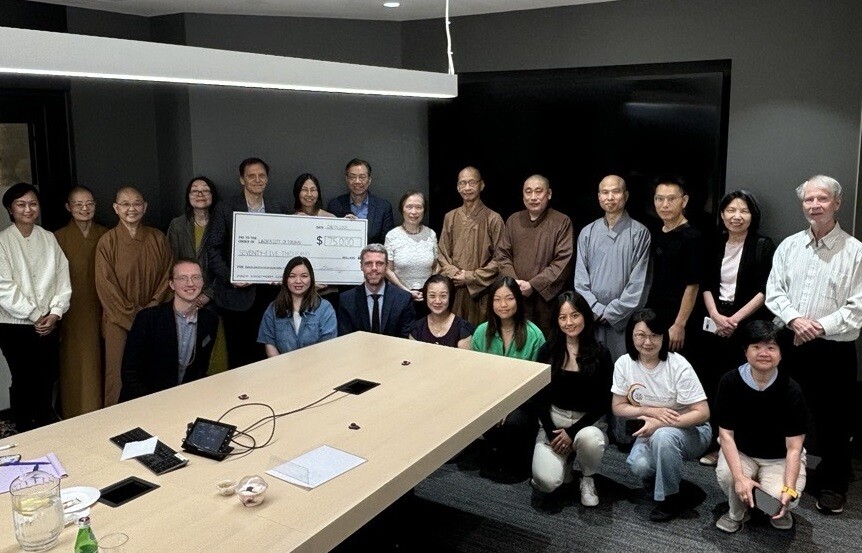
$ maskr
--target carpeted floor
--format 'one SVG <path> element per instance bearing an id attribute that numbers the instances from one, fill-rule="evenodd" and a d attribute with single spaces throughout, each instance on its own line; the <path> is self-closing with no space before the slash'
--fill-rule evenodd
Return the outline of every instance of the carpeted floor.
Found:
<path id="1" fill-rule="evenodd" d="M 397 547 L 403 551 L 549 553 L 580 551 L 671 552 L 757 552 L 761 551 L 828 552 L 862 551 L 862 464 L 857 461 L 856 480 L 851 486 L 847 508 L 841 516 L 825 516 L 815 510 L 813 497 L 804 493 L 800 507 L 794 511 L 795 527 L 789 531 L 776 530 L 764 519 L 750 521 L 736 534 L 729 535 L 715 528 L 714 523 L 727 509 L 726 499 L 717 484 L 713 468 L 701 466 L 695 462 L 686 463 L 684 492 L 700 504 L 681 518 L 662 524 L 648 522 L 647 517 L 653 505 L 641 490 L 625 464 L 625 455 L 612 446 L 607 449 L 600 475 L 595 478 L 601 502 L 595 509 L 580 506 L 577 482 L 549 496 L 533 490 L 526 481 L 507 486 L 481 477 L 477 470 L 463 470 L 456 462 L 445 465 L 416 487 L 409 511 L 410 538 Z"/>

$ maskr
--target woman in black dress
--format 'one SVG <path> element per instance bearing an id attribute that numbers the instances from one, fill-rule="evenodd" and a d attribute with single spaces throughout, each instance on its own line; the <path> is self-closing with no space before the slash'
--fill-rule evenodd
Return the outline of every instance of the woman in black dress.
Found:
<path id="1" fill-rule="evenodd" d="M 471 323 L 453 314 L 450 309 L 451 301 L 455 293 L 454 284 L 450 278 L 439 273 L 428 278 L 423 286 L 422 293 L 429 311 L 428 315 L 417 321 L 410 335 L 411 339 L 425 342 L 466 349 L 470 349 L 470 343 L 472 335 L 475 329 Z"/>

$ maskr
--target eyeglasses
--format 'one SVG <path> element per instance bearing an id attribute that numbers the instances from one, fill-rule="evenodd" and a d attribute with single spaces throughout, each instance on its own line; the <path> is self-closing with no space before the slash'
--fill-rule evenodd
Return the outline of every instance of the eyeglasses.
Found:
<path id="1" fill-rule="evenodd" d="M 650 334 L 638 332 L 633 335 L 635 341 L 640 342 L 644 342 L 648 341 L 655 342 L 661 342 L 663 335 L 659 334 Z"/>
<path id="2" fill-rule="evenodd" d="M 190 196 L 195 196 L 195 195 L 204 197 L 209 196 L 213 193 L 209 190 L 208 189 L 204 190 L 191 190 L 189 193 Z"/>
<path id="3" fill-rule="evenodd" d="M 131 203 L 125 202 L 121 203 L 116 203 L 115 205 L 119 206 L 121 209 L 126 210 L 133 207 L 136 209 L 141 209 L 145 206 L 144 202 L 133 202 Z"/>
<path id="4" fill-rule="evenodd" d="M 81 209 L 85 208 L 92 209 L 96 205 L 94 201 L 89 201 L 85 202 L 74 202 L 70 203 L 70 207 L 74 209 Z"/>
<path id="5" fill-rule="evenodd" d="M 194 275 L 190 276 L 186 275 L 182 275 L 174 277 L 173 276 L 173 280 L 185 284 L 192 283 L 196 284 L 201 283 L 203 279 L 202 275 Z"/>
<path id="6" fill-rule="evenodd" d="M 461 180 L 457 182 L 457 186 L 460 187 L 477 187 L 480 181 L 475 179 L 472 179 L 468 180 Z"/>
<path id="7" fill-rule="evenodd" d="M 360 174 L 353 174 L 347 173 L 346 176 L 347 180 L 350 181 L 366 182 L 369 178 L 369 176 L 368 175 Z"/>

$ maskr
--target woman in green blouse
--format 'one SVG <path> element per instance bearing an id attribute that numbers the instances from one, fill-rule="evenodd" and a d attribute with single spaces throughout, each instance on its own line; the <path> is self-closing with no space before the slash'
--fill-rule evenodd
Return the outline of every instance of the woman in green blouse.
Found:
<path id="1" fill-rule="evenodd" d="M 510 277 L 502 277 L 489 288 L 486 316 L 487 321 L 478 326 L 472 337 L 471 350 L 527 360 L 535 360 L 540 347 L 546 342 L 540 329 L 526 318 L 523 296 L 516 281 Z"/>
<path id="2" fill-rule="evenodd" d="M 526 318 L 523 296 L 516 281 L 510 277 L 503 277 L 491 286 L 488 294 L 487 321 L 479 325 L 472 337 L 471 348 L 475 351 L 533 361 L 545 340 L 541 330 Z M 524 404 L 508 415 L 485 434 L 486 442 L 491 450 L 481 469 L 482 475 L 501 482 L 514 482 L 526 479 L 530 475 L 532 454 L 539 421 Z"/>

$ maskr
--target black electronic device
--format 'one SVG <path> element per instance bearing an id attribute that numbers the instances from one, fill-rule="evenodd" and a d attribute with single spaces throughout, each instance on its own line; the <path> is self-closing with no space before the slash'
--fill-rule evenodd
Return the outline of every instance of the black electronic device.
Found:
<path id="1" fill-rule="evenodd" d="M 201 418 L 197 418 L 194 423 L 189 423 L 186 436 L 182 442 L 182 449 L 187 452 L 221 461 L 234 449 L 230 444 L 236 431 L 236 426 Z"/>
<path id="2" fill-rule="evenodd" d="M 379 383 L 374 382 L 361 379 L 354 379 L 335 388 L 335 390 L 351 394 L 358 395 L 363 393 L 379 385 Z"/>
<path id="3" fill-rule="evenodd" d="M 137 477 L 132 476 L 110 485 L 100 490 L 100 496 L 98 501 L 111 507 L 117 507 L 134 499 L 159 487 L 158 485 L 148 482 Z"/>
<path id="4" fill-rule="evenodd" d="M 641 419 L 627 419 L 625 422 L 625 429 L 627 434 L 631 435 L 641 429 L 645 424 L 645 420 Z"/>
<path id="5" fill-rule="evenodd" d="M 762 511 L 769 516 L 774 516 L 778 514 L 783 506 L 779 499 L 778 499 L 759 488 L 754 487 L 754 495 L 755 507 Z"/>
<path id="6" fill-rule="evenodd" d="M 154 453 L 135 457 L 135 459 L 157 475 L 160 475 L 184 466 L 188 465 L 188 459 L 184 457 L 168 446 L 159 440 L 157 443 Z M 123 449 L 127 443 L 146 440 L 153 437 L 139 426 L 122 434 L 110 438 L 111 441 Z"/>

